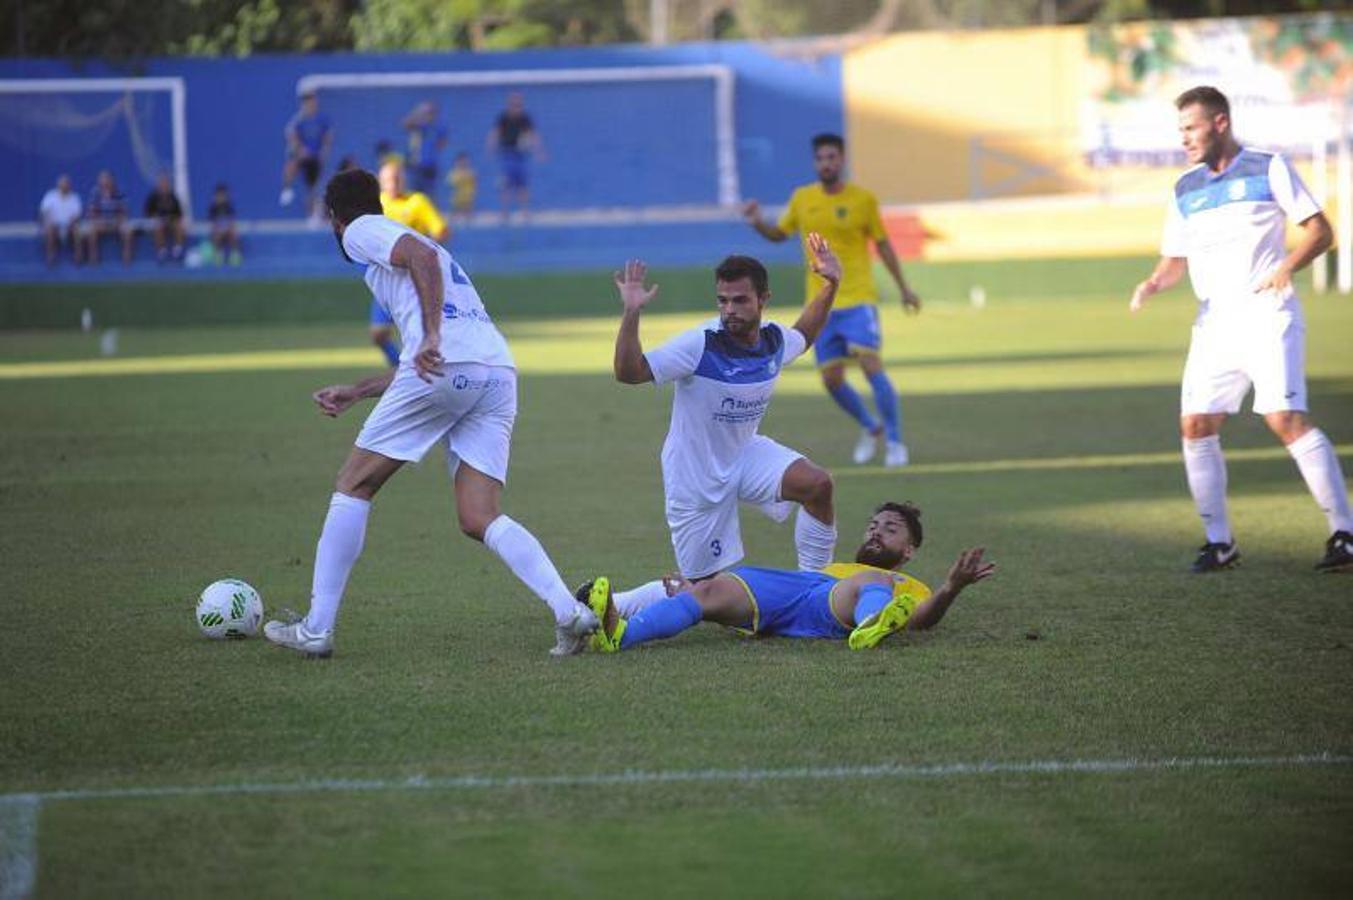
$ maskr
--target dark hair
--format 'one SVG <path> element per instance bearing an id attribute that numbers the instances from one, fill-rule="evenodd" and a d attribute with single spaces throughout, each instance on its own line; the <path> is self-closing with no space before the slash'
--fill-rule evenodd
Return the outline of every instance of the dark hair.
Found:
<path id="1" fill-rule="evenodd" d="M 753 257 L 740 255 L 729 255 L 715 269 L 715 281 L 731 282 L 744 278 L 749 278 L 758 297 L 763 297 L 769 292 L 769 277 L 766 269 L 762 263 Z"/>
<path id="2" fill-rule="evenodd" d="M 922 510 L 910 502 L 896 502 L 890 501 L 883 503 L 875 509 L 874 516 L 884 512 L 893 512 L 902 517 L 907 526 L 914 547 L 919 548 L 923 540 L 923 531 L 920 519 Z"/>
<path id="3" fill-rule="evenodd" d="M 815 151 L 824 146 L 833 146 L 843 153 L 845 149 L 845 144 L 844 140 L 841 136 L 834 133 L 825 132 L 815 135 L 812 139 L 812 149 Z"/>
<path id="4" fill-rule="evenodd" d="M 334 219 L 344 224 L 350 223 L 360 216 L 369 214 L 382 215 L 379 184 L 376 177 L 370 172 L 360 168 L 354 168 L 336 173 L 327 183 L 324 196 L 324 202 Z"/>
<path id="5" fill-rule="evenodd" d="M 1176 98 L 1175 103 L 1177 109 L 1182 110 L 1189 106 L 1197 104 L 1202 106 L 1209 116 L 1221 113 L 1230 117 L 1230 108 L 1228 99 L 1216 88 L 1209 86 L 1198 86 L 1185 91 Z"/>
<path id="6" fill-rule="evenodd" d="M 214 192 L 221 192 L 229 190 L 227 183 L 223 182 L 218 182 L 214 188 Z"/>

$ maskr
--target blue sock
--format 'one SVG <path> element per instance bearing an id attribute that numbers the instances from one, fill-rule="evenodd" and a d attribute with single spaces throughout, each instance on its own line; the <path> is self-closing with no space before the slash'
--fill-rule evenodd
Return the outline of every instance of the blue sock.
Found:
<path id="1" fill-rule="evenodd" d="M 854 615 L 854 621 L 857 626 L 879 612 L 891 601 L 893 594 L 891 586 L 884 584 L 874 584 L 865 586 L 860 590 Z"/>
<path id="2" fill-rule="evenodd" d="M 872 432 L 878 429 L 878 423 L 870 414 L 860 396 L 847 382 L 843 381 L 838 387 L 829 389 L 829 393 L 835 402 L 849 415 L 859 423 L 861 427 Z"/>
<path id="3" fill-rule="evenodd" d="M 661 600 L 645 608 L 629 620 L 621 640 L 621 649 L 627 649 L 642 642 L 670 638 L 698 624 L 702 617 L 701 609 L 691 593 L 683 592 L 672 597 Z"/>
<path id="4" fill-rule="evenodd" d="M 400 358 L 400 352 L 398 347 L 392 338 L 387 338 L 378 345 L 392 368 L 397 366 Z"/>
<path id="5" fill-rule="evenodd" d="M 901 418 L 899 398 L 893 385 L 886 372 L 880 371 L 866 376 L 873 390 L 875 404 L 884 423 L 887 440 L 894 442 L 901 442 Z"/>

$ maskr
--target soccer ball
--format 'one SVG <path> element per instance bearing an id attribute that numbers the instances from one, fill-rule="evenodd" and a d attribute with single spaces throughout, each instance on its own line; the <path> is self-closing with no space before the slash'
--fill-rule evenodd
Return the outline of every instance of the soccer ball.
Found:
<path id="1" fill-rule="evenodd" d="M 210 584 L 202 593 L 196 607 L 196 621 L 202 633 L 211 639 L 242 638 L 257 633 L 264 613 L 261 597 L 253 587 L 239 579 L 223 579 Z"/>

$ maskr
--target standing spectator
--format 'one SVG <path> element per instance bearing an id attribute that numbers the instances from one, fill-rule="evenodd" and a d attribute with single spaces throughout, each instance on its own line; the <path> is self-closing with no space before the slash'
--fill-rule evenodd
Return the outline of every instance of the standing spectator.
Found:
<path id="1" fill-rule="evenodd" d="M 236 212 L 231 199 L 228 186 L 224 183 L 218 183 L 215 188 L 207 216 L 209 223 L 209 236 L 216 253 L 216 259 L 237 267 L 242 261 L 238 232 L 235 219 Z"/>
<path id="2" fill-rule="evenodd" d="M 68 239 L 71 243 L 74 262 L 78 265 L 81 260 L 81 249 L 77 226 L 82 213 L 82 204 L 77 194 L 72 190 L 69 175 L 62 174 L 58 178 L 56 186 L 46 192 L 40 203 L 39 218 L 45 241 L 46 263 L 50 266 L 55 264 L 63 238 Z"/>
<path id="3" fill-rule="evenodd" d="M 529 204 L 529 176 L 528 165 L 530 158 L 544 160 L 544 145 L 524 107 L 524 98 L 520 92 L 513 92 L 508 95 L 506 108 L 497 119 L 487 138 L 487 149 L 498 156 L 500 171 L 500 186 L 503 217 L 507 219 L 514 201 L 524 214 Z"/>
<path id="4" fill-rule="evenodd" d="M 329 118 L 319 110 L 317 94 L 312 91 L 302 94 L 300 108 L 283 130 L 289 155 L 283 169 L 283 187 L 278 201 L 285 207 L 293 202 L 295 195 L 292 185 L 298 170 L 306 185 L 306 211 L 312 220 L 319 221 L 320 214 L 315 202 L 315 189 L 333 141 L 333 129 Z"/>
<path id="5" fill-rule="evenodd" d="M 118 234 L 121 238 L 123 264 L 131 263 L 132 233 L 128 220 L 125 196 L 117 186 L 111 172 L 105 170 L 100 173 L 86 205 L 86 257 L 91 264 L 99 263 L 99 241 L 102 235 L 109 233 Z"/>
<path id="6" fill-rule="evenodd" d="M 477 174 L 467 153 L 461 152 L 455 156 L 452 168 L 446 179 L 451 188 L 451 214 L 454 220 L 461 223 L 467 222 L 473 212 L 477 191 Z"/>
<path id="7" fill-rule="evenodd" d="M 447 129 L 439 122 L 437 105 L 430 101 L 425 101 L 418 104 L 404 119 L 401 124 L 407 133 L 407 147 L 406 170 L 412 190 L 430 196 L 435 194 L 438 181 L 439 156 L 447 144 Z"/>
<path id="8" fill-rule="evenodd" d="M 177 261 L 183 258 L 186 235 L 181 204 L 175 193 L 168 173 L 162 172 L 157 178 L 155 186 L 147 197 L 144 208 L 144 215 L 150 225 L 158 260 L 163 263 L 171 257 Z M 168 246 L 172 240 L 172 249 Z"/>

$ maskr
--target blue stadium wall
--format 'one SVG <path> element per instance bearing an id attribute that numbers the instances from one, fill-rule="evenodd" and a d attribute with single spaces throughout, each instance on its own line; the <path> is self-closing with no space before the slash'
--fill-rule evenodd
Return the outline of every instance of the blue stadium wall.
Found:
<path id="1" fill-rule="evenodd" d="M 735 142 L 741 195 L 780 204 L 796 185 L 812 178 L 809 137 L 820 130 L 845 131 L 840 56 L 780 55 L 761 45 L 717 43 L 661 48 L 558 49 L 508 53 L 336 54 L 261 56 L 244 59 L 159 59 L 130 72 L 100 64 L 75 65 L 55 60 L 0 60 L 0 79 L 177 76 L 185 81 L 190 185 L 194 215 L 202 217 L 216 182 L 229 182 L 243 220 L 301 219 L 299 204 L 280 209 L 277 196 L 284 153 L 282 129 L 296 109 L 296 88 L 301 77 L 325 73 L 476 72 L 720 64 L 734 71 Z M 532 174 L 537 209 L 576 210 L 590 207 L 700 205 L 718 201 L 714 180 L 670 159 L 670 149 L 691 147 L 691 132 L 712 133 L 698 90 L 688 85 L 671 92 L 634 90 L 625 95 L 616 119 L 631 131 L 622 152 L 597 129 L 596 109 L 577 108 L 583 93 L 567 95 L 569 102 L 552 104 L 545 86 L 523 88 L 550 155 Z M 592 242 L 544 226 L 519 228 L 510 236 L 466 230 L 460 249 L 493 268 L 609 265 L 619 243 L 671 263 L 704 260 L 717 253 L 753 249 L 770 258 L 793 259 L 793 246 L 768 247 L 729 215 L 705 221 L 620 227 Z M 8 184 L 0 200 L 0 221 L 32 221 L 41 195 L 59 171 L 70 171 L 82 195 L 105 160 L 27 153 L 12 137 L 0 147 Z M 334 108 L 335 142 L 329 165 L 348 153 L 370 166 L 378 132 L 400 146 L 404 138 L 397 122 L 427 90 L 399 90 L 361 112 L 360 121 L 343 121 L 352 112 Z M 486 158 L 484 138 L 508 88 L 499 87 L 442 107 L 450 132 L 449 151 L 468 150 L 480 171 L 481 208 L 495 209 L 494 161 Z M 333 252 L 313 235 L 258 235 L 248 258 L 274 275 L 286 272 L 290 256 L 299 275 L 324 266 L 317 254 Z M 24 279 L 38 255 L 31 239 L 21 248 L 0 246 L 0 279 Z M 148 187 L 138 173 L 118 172 L 133 206 L 140 207 Z M 157 145 L 167 138 L 166 105 L 152 123 Z M 113 168 L 133 169 L 128 153 L 109 146 Z M 124 277 L 105 264 L 102 277 Z M 595 95 L 601 106 L 616 88 Z M 706 166 L 713 153 L 701 155 L 699 166 Z"/>

